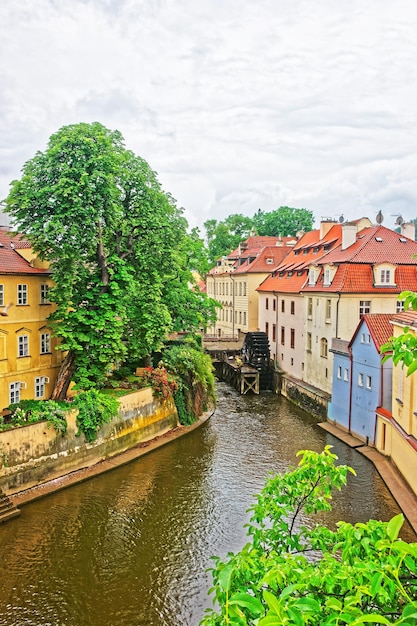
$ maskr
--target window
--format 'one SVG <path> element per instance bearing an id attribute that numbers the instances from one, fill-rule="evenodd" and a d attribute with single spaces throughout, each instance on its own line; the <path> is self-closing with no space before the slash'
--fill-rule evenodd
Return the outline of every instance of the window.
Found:
<path id="1" fill-rule="evenodd" d="M 328 268 L 327 267 L 324 271 L 324 285 L 330 285 L 330 269 Z"/>
<path id="2" fill-rule="evenodd" d="M 360 316 L 365 314 L 369 314 L 371 311 L 371 301 L 367 300 L 361 300 L 359 304 L 359 312 Z"/>
<path id="3" fill-rule="evenodd" d="M 332 305 L 331 299 L 327 299 L 326 302 L 326 321 L 329 321 L 331 318 L 331 303 Z"/>
<path id="4" fill-rule="evenodd" d="M 20 382 L 16 382 L 14 383 L 10 383 L 9 386 L 9 404 L 12 404 L 20 402 Z"/>
<path id="5" fill-rule="evenodd" d="M 365 333 L 361 333 L 361 343 L 365 343 Z"/>
<path id="6" fill-rule="evenodd" d="M 4 306 L 4 285 L 2 284 L 0 284 L 0 306 Z"/>
<path id="7" fill-rule="evenodd" d="M 265 332 L 268 337 L 269 337 L 269 324 L 267 321 L 265 324 Z"/>
<path id="8" fill-rule="evenodd" d="M 389 269 L 381 269 L 380 276 L 380 280 L 381 284 L 389 284 L 391 281 L 391 270 Z"/>
<path id="9" fill-rule="evenodd" d="M 340 379 L 342 378 L 342 367 L 340 366 L 338 366 L 337 371 L 337 378 Z"/>
<path id="10" fill-rule="evenodd" d="M 295 302 L 293 301 L 291 301 L 290 306 L 290 311 L 291 315 L 294 315 L 295 313 Z"/>
<path id="11" fill-rule="evenodd" d="M 344 381 L 348 382 L 349 380 L 349 373 L 348 368 L 344 368 L 344 375 L 343 377 Z"/>
<path id="12" fill-rule="evenodd" d="M 42 354 L 46 354 L 51 352 L 50 339 L 50 334 L 48 333 L 41 333 L 40 338 L 40 353 Z"/>
<path id="13" fill-rule="evenodd" d="M 267 257 L 266 259 L 266 263 L 269 264 L 273 264 L 273 258 Z"/>
<path id="14" fill-rule="evenodd" d="M 275 313 L 276 309 L 276 301 L 274 297 L 273 302 L 273 310 Z"/>
<path id="15" fill-rule="evenodd" d="M 275 342 L 276 342 L 276 324 L 273 324 L 272 327 L 272 341 Z"/>
<path id="16" fill-rule="evenodd" d="M 243 323 L 245 327 L 246 325 L 246 311 L 244 311 L 243 314 Z"/>
<path id="17" fill-rule="evenodd" d="M 242 296 L 242 282 L 239 282 L 239 296 Z"/>
<path id="18" fill-rule="evenodd" d="M 243 288 L 244 292 L 243 295 L 246 296 L 247 294 L 247 284 L 245 281 L 243 284 Z"/>
<path id="19" fill-rule="evenodd" d="M 27 305 L 28 303 L 28 294 L 27 285 L 25 284 L 18 284 L 17 289 L 17 304 L 20 305 Z"/>
<path id="20" fill-rule="evenodd" d="M 359 373 L 358 376 L 358 386 L 363 387 L 364 382 L 363 379 L 363 373 Z"/>
<path id="21" fill-rule="evenodd" d="M 281 302 L 281 312 L 284 313 L 285 311 L 285 300 L 282 299 Z"/>
<path id="22" fill-rule="evenodd" d="M 322 338 L 320 344 L 320 356 L 324 358 L 327 358 L 328 354 L 328 343 L 326 338 Z"/>
<path id="23" fill-rule="evenodd" d="M 28 335 L 22 335 L 18 337 L 18 356 L 20 357 L 24 357 L 29 355 L 29 339 Z"/>
<path id="24" fill-rule="evenodd" d="M 44 376 L 35 378 L 35 398 L 41 398 L 45 396 L 45 383 L 46 381 Z"/>
<path id="25" fill-rule="evenodd" d="M 285 327 L 281 326 L 281 344 L 284 345 L 285 345 Z"/>
<path id="26" fill-rule="evenodd" d="M 308 301 L 307 314 L 308 318 L 312 319 L 313 307 L 313 298 L 309 296 Z"/>
<path id="27" fill-rule="evenodd" d="M 315 285 L 316 280 L 315 279 L 315 269 L 313 268 L 309 268 L 309 284 L 311 285 Z"/>
<path id="28" fill-rule="evenodd" d="M 309 331 L 307 334 L 307 351 L 311 352 L 312 348 L 312 335 Z"/>
<path id="29" fill-rule="evenodd" d="M 366 377 L 366 388 L 369 390 L 373 389 L 372 388 L 372 377 L 368 375 Z"/>
<path id="30" fill-rule="evenodd" d="M 400 312 L 404 311 L 404 301 L 397 301 L 396 304 L 396 313 L 400 313 Z"/>
<path id="31" fill-rule="evenodd" d="M 242 322 L 242 311 L 239 311 L 239 324 L 243 323 Z"/>
<path id="32" fill-rule="evenodd" d="M 270 309 L 269 308 L 269 298 L 266 298 L 265 305 L 266 310 Z"/>
<path id="33" fill-rule="evenodd" d="M 291 328 L 290 331 L 290 346 L 293 350 L 295 346 L 295 329 Z"/>

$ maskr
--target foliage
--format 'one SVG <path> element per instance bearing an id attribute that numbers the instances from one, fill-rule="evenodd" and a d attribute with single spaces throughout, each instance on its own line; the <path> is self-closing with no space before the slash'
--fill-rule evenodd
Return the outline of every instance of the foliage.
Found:
<path id="1" fill-rule="evenodd" d="M 56 311 L 51 318 L 55 335 L 62 339 L 59 348 L 67 352 L 52 398 L 64 398 L 71 378 L 83 390 L 103 385 L 110 365 L 127 357 L 141 358 L 160 348 L 166 335 L 184 324 L 181 330 L 200 327 L 214 310 L 204 295 L 192 289 L 193 277 L 188 262 L 196 266 L 203 255 L 196 231 L 187 235 L 187 223 L 172 197 L 162 190 L 156 175 L 145 161 L 125 148 L 123 138 L 118 131 L 110 131 L 97 122 L 90 124 L 77 124 L 64 127 L 51 136 L 46 150 L 38 153 L 24 165 L 21 179 L 13 181 L 5 209 L 12 217 L 15 225 L 29 240 L 40 257 L 49 261 L 55 286 L 51 292 L 51 298 L 56 304 Z"/>
<path id="2" fill-rule="evenodd" d="M 214 583 L 213 590 L 219 610 L 209 610 L 201 622 L 202 626 L 238 625 L 257 626 L 297 625 L 310 624 L 315 626 L 352 624 L 356 626 L 367 623 L 382 624 L 417 624 L 417 545 L 404 542 L 398 539 L 404 516 L 398 515 L 388 523 L 372 520 L 354 525 L 340 521 L 334 531 L 321 524 L 309 529 L 302 522 L 304 512 L 310 515 L 331 509 L 332 489 L 340 489 L 346 484 L 348 472 L 355 472 L 347 466 L 334 464 L 337 458 L 327 446 L 321 454 L 305 450 L 298 453 L 301 458 L 299 465 L 285 474 L 269 478 L 251 509 L 252 515 L 248 530 L 250 541 L 238 554 L 229 553 L 225 561 L 216 558 L 212 572 Z"/>
<path id="3" fill-rule="evenodd" d="M 383 363 L 392 358 L 394 365 L 401 364 L 407 368 L 407 377 L 417 370 L 417 334 L 409 332 L 409 327 L 404 327 L 403 332 L 397 337 L 393 337 L 385 344 L 381 348 L 381 353 L 385 353 Z M 417 311 L 417 293 L 409 291 L 404 291 L 399 295 L 399 300 L 404 300 L 404 310 L 406 311 L 411 308 Z"/>
<path id="4" fill-rule="evenodd" d="M 215 402 L 215 381 L 212 362 L 210 356 L 203 352 L 201 345 L 201 336 L 189 335 L 183 339 L 180 344 L 167 347 L 163 353 L 163 362 L 166 369 L 176 377 L 178 388 L 174 394 L 174 398 L 181 424 L 192 424 L 201 412 L 207 408 L 208 402 Z"/>
<path id="5" fill-rule="evenodd" d="M 300 231 L 305 232 L 312 231 L 314 220 L 313 212 L 305 209 L 289 208 L 291 207 L 283 206 L 273 211 L 265 212 L 259 209 L 253 218 L 253 223 L 255 228 L 259 235 L 272 236 L 295 236 Z"/>
<path id="6" fill-rule="evenodd" d="M 307 232 L 313 228 L 314 218 L 312 211 L 284 206 L 272 211 L 267 212 L 260 209 L 251 217 L 246 217 L 241 214 L 232 214 L 222 221 L 218 221 L 214 219 L 207 220 L 204 224 L 206 235 L 209 256 L 212 266 L 222 256 L 227 255 L 233 250 L 253 232 L 260 236 L 294 236 L 300 231 Z"/>
<path id="7" fill-rule="evenodd" d="M 168 398 L 178 389 L 178 384 L 174 376 L 170 373 L 162 366 L 158 366 L 157 368 L 147 367 L 144 372 L 141 378 L 145 385 L 151 386 L 155 396 L 157 397 Z"/>
<path id="8" fill-rule="evenodd" d="M 10 405 L 9 408 L 12 413 L 9 424 L 4 423 L 0 424 L 0 431 L 47 420 L 48 426 L 54 427 L 55 431 L 65 435 L 67 427 L 65 412 L 68 408 L 68 404 L 55 402 L 50 400 L 23 400 L 18 403 Z"/>
<path id="9" fill-rule="evenodd" d="M 78 409 L 78 414 L 76 418 L 76 422 L 78 429 L 77 436 L 83 433 L 87 442 L 91 442 L 95 441 L 97 437 L 97 433 L 103 424 L 111 421 L 118 413 L 119 404 L 117 399 L 102 393 L 95 389 L 81 392 L 74 397 L 73 404 L 74 408 Z"/>

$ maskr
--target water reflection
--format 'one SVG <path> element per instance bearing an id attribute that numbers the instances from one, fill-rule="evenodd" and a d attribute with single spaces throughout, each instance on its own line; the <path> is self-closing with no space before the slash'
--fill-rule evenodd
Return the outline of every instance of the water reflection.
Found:
<path id="1" fill-rule="evenodd" d="M 206 594 L 212 580 L 206 571 L 214 554 L 224 556 L 230 550 L 237 550 L 247 541 L 243 524 L 248 520 L 247 509 L 270 471 L 284 471 L 297 463 L 296 452 L 303 447 L 319 451 L 329 442 L 342 462 L 353 466 L 359 476 L 349 478 L 349 489 L 335 495 L 332 518 L 323 518 L 327 524 L 343 520 L 354 522 L 374 518 L 387 520 L 398 512 L 398 508 L 370 462 L 319 428 L 315 420 L 282 399 L 272 395 L 242 396 L 221 383 L 218 407 L 211 419 L 199 429 L 128 465 L 24 507 L 21 516 L 0 527 L 0 566 L 4 574 L 0 592 L 0 624 L 7 626 L 65 625 L 70 626 L 197 626 L 205 609 L 212 602 Z M 409 538 L 415 540 L 409 529 Z"/>

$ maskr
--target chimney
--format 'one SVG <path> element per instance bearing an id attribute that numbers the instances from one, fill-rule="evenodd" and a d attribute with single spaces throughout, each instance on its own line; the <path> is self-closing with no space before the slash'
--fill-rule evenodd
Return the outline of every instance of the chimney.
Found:
<path id="1" fill-rule="evenodd" d="M 329 218 L 322 218 L 321 222 L 320 223 L 320 240 L 322 240 L 326 235 L 335 223 L 335 221 Z"/>
<path id="2" fill-rule="evenodd" d="M 401 235 L 410 239 L 414 241 L 415 239 L 415 225 L 412 221 L 407 223 L 403 223 L 401 226 Z"/>
<path id="3" fill-rule="evenodd" d="M 348 223 L 344 223 L 342 226 L 342 251 L 349 247 L 356 242 L 357 227 L 356 224 Z"/>

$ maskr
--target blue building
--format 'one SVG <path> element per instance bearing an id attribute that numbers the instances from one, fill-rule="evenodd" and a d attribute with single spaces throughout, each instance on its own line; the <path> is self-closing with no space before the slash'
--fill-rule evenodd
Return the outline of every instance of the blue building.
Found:
<path id="1" fill-rule="evenodd" d="M 366 314 L 361 319 L 349 343 L 334 339 L 332 345 L 334 360 L 332 392 L 332 400 L 329 404 L 328 417 L 338 425 L 359 438 L 370 443 L 375 443 L 376 429 L 376 408 L 381 407 L 391 412 L 392 378 L 392 360 L 382 363 L 381 346 L 386 343 L 393 333 L 390 321 L 392 314 Z"/>

